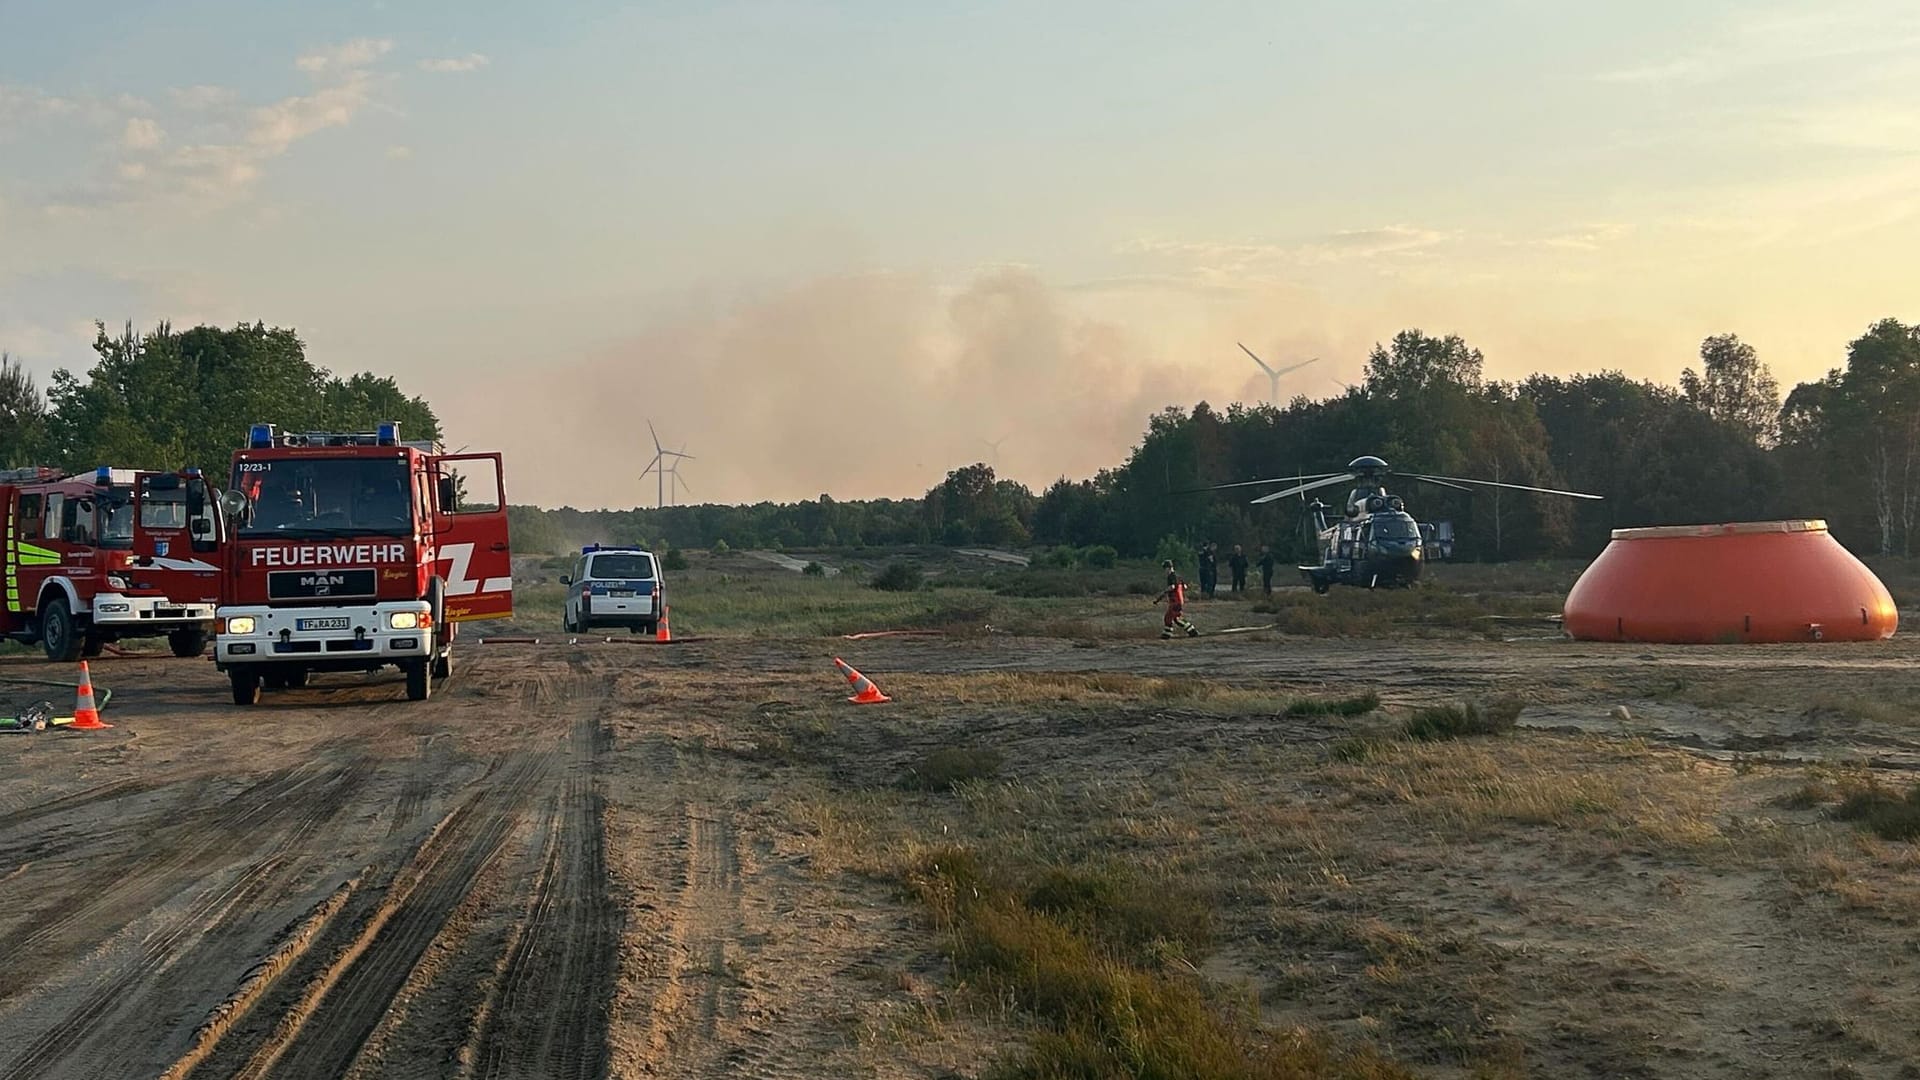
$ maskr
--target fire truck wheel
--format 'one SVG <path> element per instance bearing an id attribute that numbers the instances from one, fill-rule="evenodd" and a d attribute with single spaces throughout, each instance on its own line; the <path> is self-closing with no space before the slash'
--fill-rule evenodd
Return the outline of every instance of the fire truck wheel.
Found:
<path id="1" fill-rule="evenodd" d="M 292 689 L 303 689 L 309 685 L 311 677 L 311 671 L 304 667 L 294 667 L 286 670 L 284 676 L 285 688 Z"/>
<path id="2" fill-rule="evenodd" d="M 41 621 L 41 635 L 43 647 L 49 660 L 69 664 L 79 659 L 82 649 L 82 641 L 74 622 L 67 600 L 63 597 L 55 597 L 48 602 L 42 612 Z"/>
<path id="3" fill-rule="evenodd" d="M 174 656 L 183 658 L 199 656 L 204 652 L 207 642 L 207 632 L 199 629 L 182 629 L 171 632 L 168 636 L 171 651 Z"/>
<path id="4" fill-rule="evenodd" d="M 257 704 L 260 698 L 261 678 L 259 672 L 230 667 L 229 672 L 234 704 L 238 706 L 249 706 Z"/>
<path id="5" fill-rule="evenodd" d="M 97 658 L 103 654 L 105 642 L 103 638 L 95 634 L 83 634 L 81 654 L 86 658 Z"/>
<path id="6" fill-rule="evenodd" d="M 447 647 L 433 662 L 432 673 L 434 678 L 442 680 L 450 678 L 452 673 L 451 647 Z"/>
<path id="7" fill-rule="evenodd" d="M 407 663 L 406 670 L 408 699 L 415 701 L 426 700 L 430 695 L 432 678 L 431 661 L 424 659 Z"/>

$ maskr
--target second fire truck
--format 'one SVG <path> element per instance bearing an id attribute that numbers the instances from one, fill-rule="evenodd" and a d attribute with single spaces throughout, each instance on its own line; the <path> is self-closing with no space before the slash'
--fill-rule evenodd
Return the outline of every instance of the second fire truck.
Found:
<path id="1" fill-rule="evenodd" d="M 200 656 L 213 628 L 220 583 L 218 563 L 223 536 L 217 494 L 195 468 L 167 474 L 103 467 L 90 474 L 70 475 L 49 467 L 0 470 L 0 528 L 4 528 L 4 608 L 0 610 L 0 635 L 42 647 L 50 660 L 65 662 L 99 655 L 106 644 L 129 638 L 165 636 L 177 657 Z"/>
<path id="2" fill-rule="evenodd" d="M 313 672 L 371 670 L 393 665 L 405 672 L 408 698 L 425 700 L 435 679 L 450 675 L 455 628 L 462 621 L 510 617 L 512 610 L 511 562 L 500 454 L 445 454 L 436 443 L 401 441 L 397 423 L 385 422 L 369 433 L 283 433 L 264 423 L 251 427 L 246 447 L 234 453 L 232 484 L 222 499 L 229 519 L 214 661 L 229 676 L 236 705 L 254 705 L 263 689 L 303 687 Z"/>

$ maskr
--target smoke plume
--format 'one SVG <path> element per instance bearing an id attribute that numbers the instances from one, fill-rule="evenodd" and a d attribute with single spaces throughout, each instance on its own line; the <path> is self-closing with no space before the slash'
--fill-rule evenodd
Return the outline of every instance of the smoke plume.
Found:
<path id="1" fill-rule="evenodd" d="M 1201 397 L 1179 367 L 1155 359 L 1114 325 L 1075 317 L 1028 271 L 1000 270 L 983 275 L 954 294 L 912 275 L 880 274 L 815 280 L 752 300 L 684 309 L 577 363 L 517 374 L 518 386 L 490 388 L 488 399 L 459 401 L 446 418 L 451 429 L 500 433 L 494 444 L 507 453 L 511 500 L 585 508 L 654 505 L 657 481 L 638 478 L 654 451 L 645 421 L 652 418 L 663 445 L 695 456 L 678 467 L 688 487 L 680 502 L 794 501 L 829 494 L 838 499 L 918 496 L 955 468 L 981 460 L 1038 490 L 1062 475 L 1080 479 L 1122 461 L 1154 411 Z"/>

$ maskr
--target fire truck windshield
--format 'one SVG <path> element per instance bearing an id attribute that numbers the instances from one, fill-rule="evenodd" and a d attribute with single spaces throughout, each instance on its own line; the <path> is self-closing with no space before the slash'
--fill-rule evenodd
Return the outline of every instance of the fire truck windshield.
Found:
<path id="1" fill-rule="evenodd" d="M 237 531 L 238 538 L 295 537 L 311 538 L 372 535 L 405 536 L 414 531 L 407 462 L 394 458 L 302 458 L 294 460 L 241 462 L 233 478 L 234 487 L 248 496 L 250 503 Z"/>
<path id="2" fill-rule="evenodd" d="M 103 547 L 131 547 L 133 539 L 133 494 L 130 487 L 116 486 L 103 491 L 98 499 L 100 521 L 99 545 Z"/>

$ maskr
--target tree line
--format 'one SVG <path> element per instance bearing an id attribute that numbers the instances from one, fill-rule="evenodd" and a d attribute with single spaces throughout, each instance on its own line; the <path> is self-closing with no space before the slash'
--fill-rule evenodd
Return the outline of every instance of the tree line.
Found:
<path id="1" fill-rule="evenodd" d="M 1418 519 L 1453 522 L 1459 557 L 1487 560 L 1595 555 L 1615 528 L 1793 517 L 1824 517 L 1842 542 L 1860 552 L 1911 555 L 1920 531 L 1920 327 L 1885 318 L 1846 345 L 1844 364 L 1785 395 L 1753 348 L 1732 334 L 1709 337 L 1672 385 L 1611 372 L 1487 380 L 1483 355 L 1461 338 L 1407 330 L 1371 350 L 1362 382 L 1337 397 L 1267 405 L 1169 407 L 1152 417 L 1125 461 L 1086 479 L 1061 478 L 1039 494 L 980 463 L 961 466 L 919 497 L 590 511 L 511 506 L 516 551 L 559 553 L 589 542 L 645 542 L 681 548 L 948 545 L 1107 547 L 1138 557 L 1209 541 L 1306 554 L 1306 498 L 1250 505 L 1262 488 L 1198 491 L 1216 483 L 1338 472 L 1353 458 L 1370 453 L 1409 471 L 1590 491 L 1606 497 L 1598 503 L 1507 491 L 1460 492 L 1418 484 L 1397 487 Z M 342 378 L 310 363 L 295 332 L 256 325 L 111 335 L 99 326 L 95 364 L 82 376 L 59 370 L 44 396 L 11 360 L 0 360 L 0 463 L 164 467 L 194 464 L 220 472 L 250 423 L 265 420 L 293 429 L 368 429 L 380 419 L 399 419 L 406 434 L 438 438 L 441 426 L 426 400 L 404 394 L 392 379 L 364 373 Z"/>
<path id="2" fill-rule="evenodd" d="M 1600 493 L 1600 502 L 1484 489 L 1469 494 L 1412 482 L 1395 488 L 1420 520 L 1453 522 L 1457 557 L 1486 560 L 1595 555 L 1618 528 L 1781 518 L 1823 518 L 1842 542 L 1863 553 L 1912 554 L 1920 529 L 1920 327 L 1886 318 L 1846 345 L 1845 364 L 1785 395 L 1753 347 L 1732 334 L 1709 336 L 1672 385 L 1614 372 L 1487 380 L 1482 353 L 1460 338 L 1406 330 L 1370 351 L 1363 381 L 1336 398 L 1253 405 L 1170 407 L 1153 416 L 1126 461 L 1087 479 L 1060 479 L 1038 494 L 978 463 L 958 468 L 918 500 L 836 501 L 604 511 L 523 511 L 515 545 L 560 548 L 597 540 L 644 541 L 681 547 L 801 547 L 926 544 L 1117 548 L 1125 556 L 1153 556 L 1211 541 L 1304 556 L 1312 551 L 1307 497 L 1251 506 L 1261 488 L 1200 491 L 1211 484 L 1340 472 L 1352 458 L 1372 453 L 1403 470 Z"/>
<path id="3" fill-rule="evenodd" d="M 371 430 L 381 420 L 398 420 L 403 438 L 440 438 L 440 422 L 424 398 L 404 394 L 393 379 L 364 372 L 340 377 L 306 359 L 304 344 L 293 330 L 242 324 L 229 329 L 202 325 L 178 333 L 166 322 L 137 334 L 130 323 L 115 335 L 96 322 L 95 362 L 83 375 L 56 369 L 44 394 L 11 358 L 0 358 L 0 466 L 48 465 L 83 472 L 103 464 L 148 470 L 199 467 L 221 477 L 253 422 L 273 423 L 283 430 Z"/>

